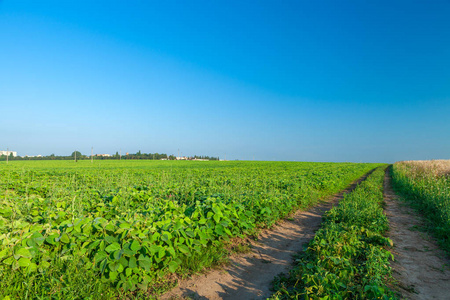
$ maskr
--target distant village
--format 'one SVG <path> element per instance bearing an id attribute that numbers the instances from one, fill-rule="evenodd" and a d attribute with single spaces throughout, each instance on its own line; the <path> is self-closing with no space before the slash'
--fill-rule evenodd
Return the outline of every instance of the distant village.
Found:
<path id="1" fill-rule="evenodd" d="M 59 156 L 54 154 L 46 155 L 37 155 L 29 156 L 31 155 L 18 156 L 16 151 L 5 150 L 0 150 L 0 161 L 9 160 L 86 160 L 90 159 L 105 160 L 119 160 L 136 159 L 159 160 L 186 160 L 201 161 L 220 160 L 219 157 L 205 156 L 200 156 L 196 155 L 192 156 L 185 156 L 179 155 L 179 156 L 156 153 L 142 153 L 139 151 L 136 153 L 128 153 L 128 152 L 123 155 L 117 151 L 116 154 L 97 154 L 85 155 L 78 151 L 74 151 L 71 155 L 65 156 Z"/>

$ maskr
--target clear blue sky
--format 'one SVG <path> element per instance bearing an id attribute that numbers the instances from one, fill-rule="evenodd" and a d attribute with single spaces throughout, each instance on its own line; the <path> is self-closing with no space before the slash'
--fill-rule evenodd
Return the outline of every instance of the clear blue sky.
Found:
<path id="1" fill-rule="evenodd" d="M 316 161 L 394 162 L 400 160 L 450 158 L 450 1 L 132 1 L 24 1 L 0 0 L 0 151 L 8 147 L 22 155 L 50 154 L 69 155 L 75 148 L 88 155 L 92 145 L 96 153 L 134 152 L 177 154 L 178 149 L 185 155 L 210 155 L 238 159 Z"/>

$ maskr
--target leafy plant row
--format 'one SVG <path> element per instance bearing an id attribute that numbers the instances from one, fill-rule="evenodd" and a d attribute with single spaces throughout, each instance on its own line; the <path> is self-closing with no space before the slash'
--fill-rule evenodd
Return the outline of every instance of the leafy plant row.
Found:
<path id="1" fill-rule="evenodd" d="M 418 168 L 413 164 L 406 162 L 398 162 L 393 165 L 392 170 L 392 177 L 394 188 L 407 199 L 417 209 L 427 218 L 429 227 L 437 239 L 442 248 L 450 254 L 450 177 L 443 175 L 437 175 L 433 174 L 432 170 L 427 171 L 426 169 Z"/>
<path id="2" fill-rule="evenodd" d="M 296 261 L 296 267 L 290 272 L 288 277 L 280 276 L 274 280 L 275 292 L 272 299 L 390 299 L 395 297 L 394 293 L 386 286 L 386 282 L 391 272 L 389 261 L 394 256 L 384 247 L 393 243 L 382 234 L 388 229 L 388 220 L 382 210 L 384 167 L 380 167 L 376 170 L 352 192 L 345 195 L 343 200 L 326 214 L 321 227 L 316 233 L 315 237 L 309 244 L 306 251 L 302 253 Z"/>
<path id="3" fill-rule="evenodd" d="M 0 274 L 21 273 L 26 279 L 32 274 L 40 274 L 41 278 L 51 277 L 55 265 L 68 270 L 75 265 L 77 272 L 97 274 L 103 283 L 125 291 L 154 289 L 171 273 L 187 273 L 199 270 L 214 263 L 224 255 L 224 242 L 230 238 L 253 232 L 259 226 L 269 226 L 295 208 L 310 205 L 321 197 L 342 188 L 374 166 L 369 164 L 300 164 L 278 163 L 257 165 L 248 163 L 238 167 L 210 169 L 181 168 L 165 173 L 158 170 L 138 169 L 126 174 L 123 169 L 100 170 L 92 169 L 45 169 L 3 171 L 2 205 L 0 211 Z M 18 290 L 31 288 L 21 286 Z"/>

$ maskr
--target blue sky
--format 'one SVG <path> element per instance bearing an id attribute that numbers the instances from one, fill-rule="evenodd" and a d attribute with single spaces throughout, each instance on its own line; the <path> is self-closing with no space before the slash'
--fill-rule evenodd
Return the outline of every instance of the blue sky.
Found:
<path id="1" fill-rule="evenodd" d="M 178 149 L 185 155 L 211 155 L 229 159 L 320 161 L 389 162 L 400 160 L 450 158 L 450 1 L 275 1 L 0 1 L 0 149 L 8 147 L 22 155 L 50 154 L 69 155 L 75 148 L 88 155 L 92 145 L 96 153 L 135 152 L 139 151 L 177 154 Z"/>

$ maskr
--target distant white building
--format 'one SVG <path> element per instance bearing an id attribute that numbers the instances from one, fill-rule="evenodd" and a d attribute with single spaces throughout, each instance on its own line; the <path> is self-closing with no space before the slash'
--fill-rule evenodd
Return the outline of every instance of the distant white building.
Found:
<path id="1" fill-rule="evenodd" d="M 96 154 L 97 157 L 110 157 L 113 155 L 109 154 Z"/>
<path id="2" fill-rule="evenodd" d="M 3 155 L 10 156 L 12 153 L 13 157 L 15 157 L 17 156 L 17 152 L 15 151 L 1 151 L 0 149 L 0 156 Z"/>
<path id="3" fill-rule="evenodd" d="M 187 160 L 189 159 L 185 156 L 180 156 L 182 157 L 176 157 L 176 160 Z"/>

